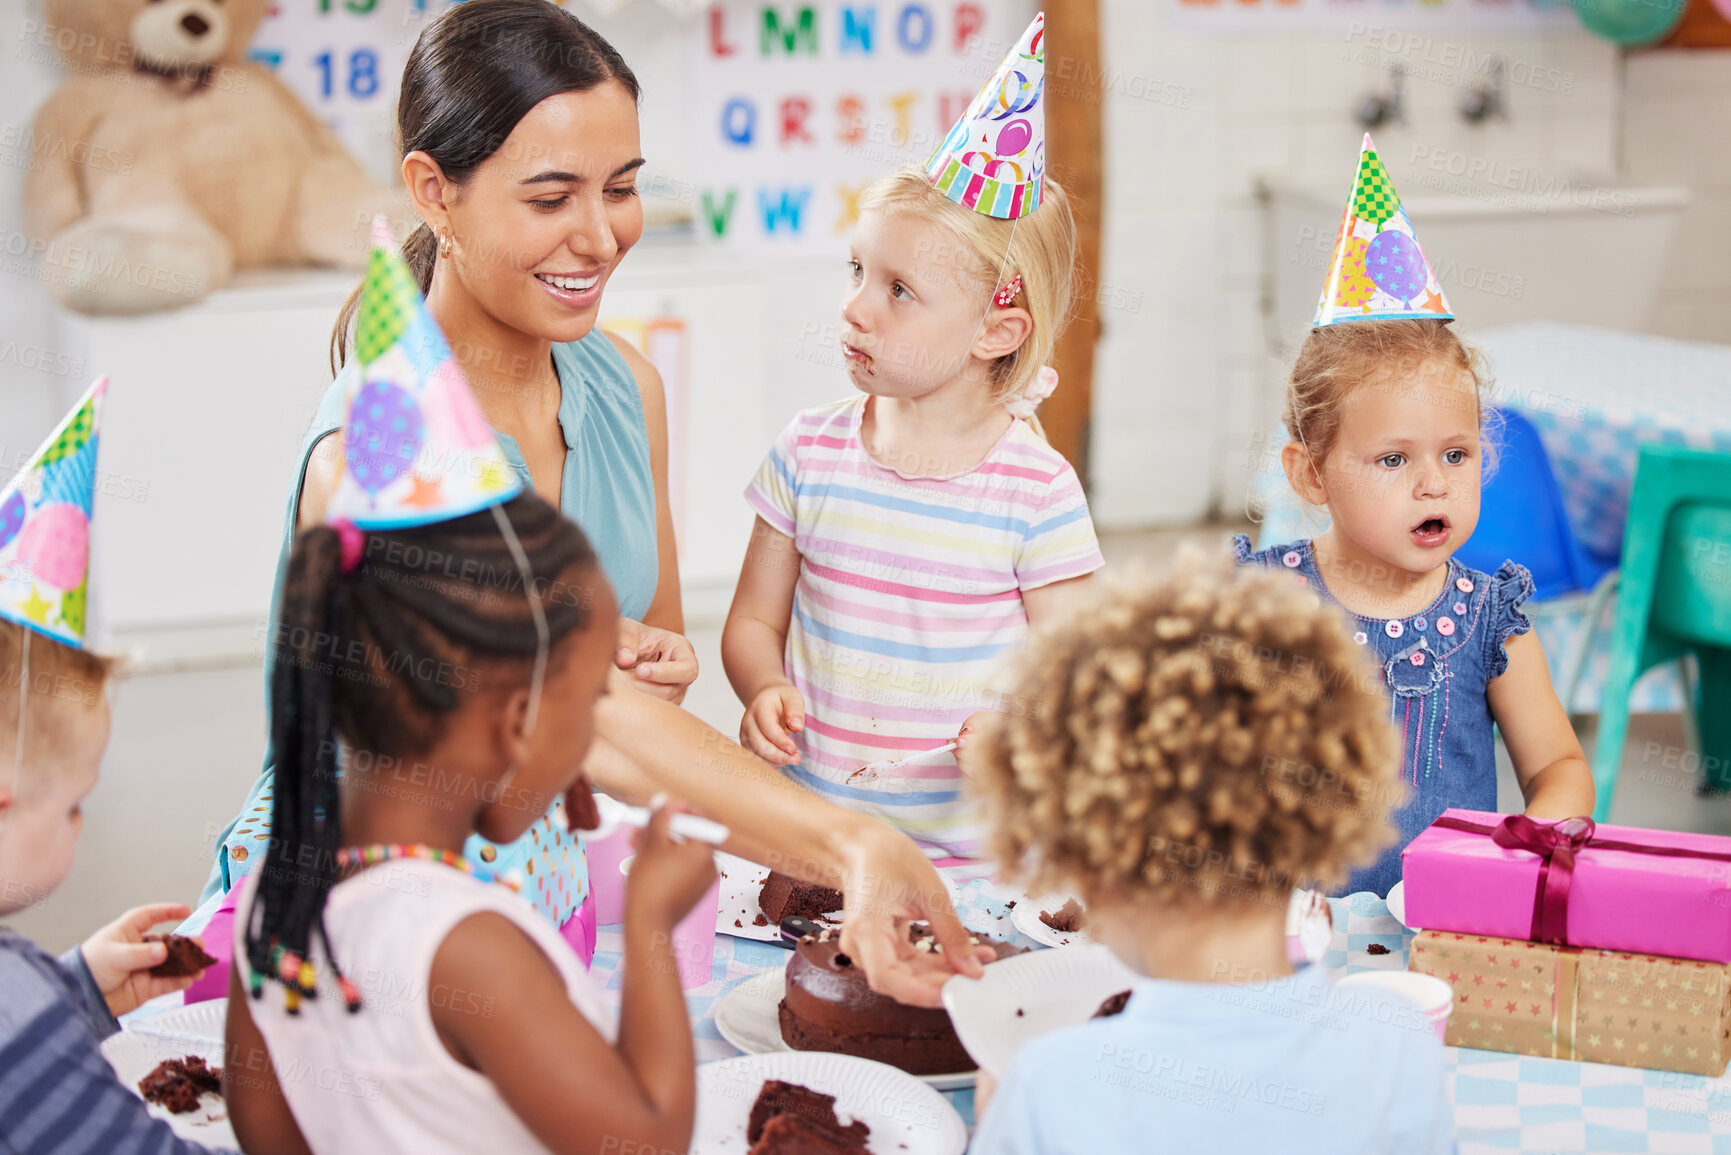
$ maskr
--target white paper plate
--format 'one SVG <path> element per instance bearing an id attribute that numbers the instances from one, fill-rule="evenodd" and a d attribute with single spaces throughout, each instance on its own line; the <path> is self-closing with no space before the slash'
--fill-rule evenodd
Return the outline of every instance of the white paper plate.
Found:
<path id="1" fill-rule="evenodd" d="M 1413 926 L 1407 922 L 1404 901 L 1404 881 L 1394 884 L 1387 896 L 1386 903 L 1390 913 L 1397 921 L 1410 930 L 1417 931 L 1421 929 Z"/>
<path id="2" fill-rule="evenodd" d="M 1023 934 L 1044 946 L 1057 947 L 1085 944 L 1092 942 L 1085 930 L 1073 932 L 1059 932 L 1046 925 L 1040 918 L 1041 911 L 1056 913 L 1069 898 L 1065 895 L 1043 895 L 1022 897 L 1011 912 L 1012 925 Z"/>
<path id="3" fill-rule="evenodd" d="M 772 923 L 757 927 L 753 922 L 761 913 L 759 897 L 763 883 L 770 873 L 769 868 L 730 854 L 716 853 L 717 872 L 724 876 L 720 880 L 717 932 L 735 937 L 775 943 L 780 936 L 778 927 Z"/>
<path id="4" fill-rule="evenodd" d="M 788 1047 L 781 1036 L 778 1009 L 786 990 L 784 970 L 770 970 L 751 977 L 724 994 L 716 1004 L 715 1025 L 724 1039 L 748 1055 L 766 1055 L 778 1053 L 824 1055 L 830 1052 L 797 1052 Z M 907 1076 L 940 1090 L 951 1090 L 973 1086 L 977 1071 L 950 1074 Z"/>
<path id="5" fill-rule="evenodd" d="M 759 900 L 763 883 L 770 873 L 770 868 L 730 854 L 718 853 L 716 859 L 717 872 L 725 876 L 720 879 L 717 932 L 724 935 L 764 942 L 777 942 L 781 938 L 777 924 L 755 925 L 755 919 L 762 913 Z M 957 901 L 960 893 L 957 884 L 947 876 L 939 873 L 952 904 Z M 843 915 L 840 910 L 825 917 L 824 921 L 839 924 Z"/>
<path id="6" fill-rule="evenodd" d="M 1022 1046 L 1035 1037 L 1087 1021 L 1107 997 L 1135 986 L 1141 978 L 1102 944 L 1082 944 L 1068 950 L 1030 952 L 1000 961 L 986 968 L 982 979 L 954 976 L 943 987 L 943 999 L 962 1042 L 982 1070 L 1001 1078 Z"/>
<path id="7" fill-rule="evenodd" d="M 164 1060 L 195 1054 L 217 1068 L 223 1066 L 224 1050 L 222 1038 L 186 1033 L 148 1034 L 129 1029 L 111 1036 L 101 1044 L 101 1052 L 126 1088 L 136 1095 L 138 1082 Z M 168 1121 L 177 1136 L 213 1147 L 239 1148 L 227 1116 L 226 1108 L 219 1095 L 202 1095 L 199 1111 L 176 1115 L 157 1104 L 146 1104 L 149 1114 Z M 186 1011 L 198 1010 L 210 1004 L 195 1004 Z"/>
<path id="8" fill-rule="evenodd" d="M 936 1091 L 893 1066 L 841 1054 L 791 1051 L 738 1057 L 705 1064 L 698 1068 L 698 1088 L 691 1155 L 744 1155 L 750 1111 L 766 1079 L 781 1079 L 836 1097 L 836 1114 L 843 1124 L 861 1119 L 869 1126 L 868 1149 L 881 1155 L 962 1155 L 967 1143 L 966 1127 L 958 1113 Z"/>
<path id="9" fill-rule="evenodd" d="M 220 998 L 182 1006 L 128 1024 L 125 1030 L 141 1035 L 192 1042 L 206 1040 L 222 1046 L 225 1036 L 227 999 Z"/>

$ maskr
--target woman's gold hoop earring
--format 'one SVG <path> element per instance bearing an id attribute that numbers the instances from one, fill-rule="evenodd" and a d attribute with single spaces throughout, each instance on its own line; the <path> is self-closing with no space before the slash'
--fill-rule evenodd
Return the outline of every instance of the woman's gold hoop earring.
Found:
<path id="1" fill-rule="evenodd" d="M 446 232 L 439 235 L 438 240 L 438 255 L 445 259 L 450 259 L 454 247 L 452 237 L 450 233 Z"/>

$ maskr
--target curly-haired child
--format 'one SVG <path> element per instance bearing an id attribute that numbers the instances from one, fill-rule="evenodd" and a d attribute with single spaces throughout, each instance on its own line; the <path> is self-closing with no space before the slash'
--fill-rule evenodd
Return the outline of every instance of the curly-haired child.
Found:
<path id="1" fill-rule="evenodd" d="M 1157 1135 L 1159 1148 L 1173 1151 L 1442 1152 L 1454 1149 L 1441 1046 L 1417 1008 L 1402 1001 L 1337 1000 L 1319 967 L 1293 972 L 1284 943 L 1284 918 L 1293 886 L 1335 882 L 1390 840 L 1386 814 L 1400 793 L 1397 755 L 1376 673 L 1334 614 L 1289 581 L 1188 558 L 1163 582 L 1111 588 L 1057 631 L 1039 633 L 1014 668 L 1010 694 L 1018 709 L 985 718 L 963 752 L 990 823 L 989 848 L 1003 870 L 1037 890 L 1074 892 L 1088 905 L 1089 931 L 1142 976 L 1122 1013 L 1044 1036 L 1021 1050 L 989 1105 L 971 1150 L 982 1155 L 1043 1151 L 1142 1152 Z"/>
<path id="2" fill-rule="evenodd" d="M 1385 895 L 1401 877 L 1400 850 L 1448 807 L 1496 811 L 1498 784 L 1492 724 L 1501 731 L 1530 814 L 1554 819 L 1592 813 L 1594 785 L 1578 740 L 1550 682 L 1545 655 L 1521 608 L 1535 590 L 1528 570 L 1510 560 L 1491 575 L 1467 567 L 1452 556 L 1472 535 L 1479 513 L 1484 446 L 1481 359 L 1441 319 L 1352 320 L 1312 330 L 1291 371 L 1283 416 L 1291 439 L 1281 457 L 1289 482 L 1303 501 L 1326 508 L 1332 524 L 1320 536 L 1254 552 L 1247 536 L 1235 541 L 1240 563 L 1291 570 L 1352 622 L 1353 640 L 1380 665 L 1402 744 L 1403 774 L 1411 799 L 1394 817 L 1400 838 L 1373 866 L 1353 874 L 1345 889 Z"/>

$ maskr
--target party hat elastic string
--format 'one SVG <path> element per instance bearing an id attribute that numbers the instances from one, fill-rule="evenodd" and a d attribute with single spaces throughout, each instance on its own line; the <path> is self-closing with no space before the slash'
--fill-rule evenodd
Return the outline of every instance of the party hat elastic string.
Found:
<path id="1" fill-rule="evenodd" d="M 15 787 L 23 772 L 25 740 L 28 713 L 27 706 L 29 687 L 29 663 L 31 630 L 21 630 L 22 638 L 19 689 L 19 705 L 13 769 Z"/>
<path id="2" fill-rule="evenodd" d="M 494 519 L 523 579 L 525 592 L 537 633 L 537 650 L 533 668 L 525 736 L 533 733 L 537 723 L 550 645 L 550 631 L 542 604 L 535 590 L 535 578 L 527 556 L 513 527 L 501 506 L 495 505 L 490 508 Z"/>

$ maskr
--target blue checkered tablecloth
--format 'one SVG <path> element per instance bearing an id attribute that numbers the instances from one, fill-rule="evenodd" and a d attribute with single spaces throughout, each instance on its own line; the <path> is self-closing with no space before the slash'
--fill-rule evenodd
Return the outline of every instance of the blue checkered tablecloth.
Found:
<path id="1" fill-rule="evenodd" d="M 1676 1155 L 1731 1155 L 1731 1079 L 1516 1055 L 1447 1047 L 1449 1095 L 1455 1104 L 1456 1134 L 1462 1155 L 1496 1152 L 1625 1152 Z M 1338 974 L 1404 969 L 1412 934 L 1393 918 L 1383 901 L 1365 892 L 1332 902 L 1334 940 L 1319 964 Z M 1366 953 L 1372 943 L 1388 947 L 1386 956 Z"/>
<path id="2" fill-rule="evenodd" d="M 1570 1153 L 1626 1152 L 1659 1155 L 1731 1155 L 1731 1080 L 1448 1047 L 1447 1082 L 1456 1110 L 1456 1133 L 1462 1155 L 1512 1151 Z M 1404 970 L 1411 934 L 1394 919 L 1383 900 L 1364 892 L 1331 903 L 1335 931 L 1330 948 L 1318 963 L 1337 976 L 1369 970 Z M 722 995 L 749 976 L 786 965 L 788 953 L 775 945 L 718 935 L 711 982 L 686 994 L 701 1063 L 740 1053 L 718 1035 L 714 1021 L 715 1006 Z M 957 909 L 966 925 L 1024 946 L 1045 949 L 1013 930 L 1004 901 L 1017 895 L 983 878 L 961 881 Z M 616 1009 L 620 995 L 621 928 L 601 927 L 592 974 Z M 945 1093 L 971 1128 L 974 1122 L 972 1089 Z M 1386 956 L 1367 953 L 1372 943 L 1389 948 Z"/>
<path id="3" fill-rule="evenodd" d="M 1577 537 L 1588 551 L 1610 560 L 1620 554 L 1629 496 L 1641 444 L 1676 444 L 1731 453 L 1731 347 L 1549 322 L 1535 322 L 1472 333 L 1467 338 L 1486 354 L 1494 383 L 1490 403 L 1518 409 L 1531 420 L 1546 448 Z M 1329 523 L 1325 511 L 1305 511 L 1290 490 L 1278 460 L 1285 433 L 1278 430 L 1253 457 L 1249 504 L 1259 517 L 1258 548 L 1320 533 Z M 1535 604 L 1534 625 L 1544 645 L 1554 684 L 1561 686 L 1574 645 L 1587 627 L 1584 597 Z M 1575 699 L 1567 705 L 1574 712 L 1596 712 L 1608 664 L 1614 601 L 1607 605 Z M 1673 663 L 1650 670 L 1633 688 L 1629 707 L 1636 712 L 1674 712 L 1681 709 L 1682 691 Z"/>

